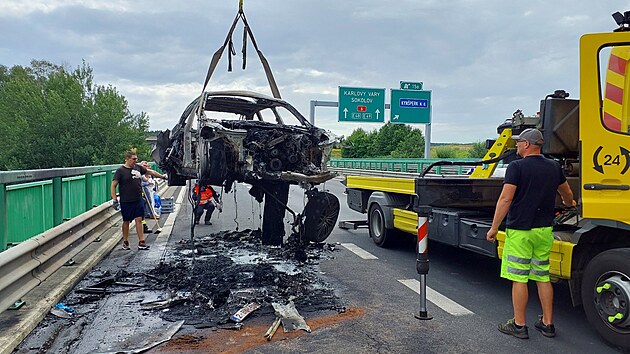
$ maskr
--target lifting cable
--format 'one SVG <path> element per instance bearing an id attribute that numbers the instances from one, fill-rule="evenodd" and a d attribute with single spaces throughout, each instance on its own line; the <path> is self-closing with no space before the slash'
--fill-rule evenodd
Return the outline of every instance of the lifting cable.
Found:
<path id="1" fill-rule="evenodd" d="M 259 49 L 250 26 L 243 10 L 243 0 L 239 0 L 239 10 L 229 30 L 223 45 L 214 53 L 207 73 L 201 93 L 199 105 L 200 111 L 203 100 L 204 92 L 210 79 L 220 60 L 223 53 L 227 47 L 230 52 L 228 55 L 228 71 L 232 71 L 232 56 L 236 54 L 232 38 L 235 29 L 240 19 L 243 23 L 244 29 L 243 28 L 242 50 L 243 60 L 242 69 L 245 70 L 246 66 L 247 38 L 249 37 L 253 46 L 257 53 L 262 65 L 271 90 L 274 98 L 281 98 L 279 90 L 268 62 L 260 49 Z"/>

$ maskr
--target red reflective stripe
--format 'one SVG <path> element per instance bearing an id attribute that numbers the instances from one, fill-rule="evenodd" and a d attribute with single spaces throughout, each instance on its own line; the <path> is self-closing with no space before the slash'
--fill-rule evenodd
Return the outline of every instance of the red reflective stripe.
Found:
<path id="1" fill-rule="evenodd" d="M 419 241 L 427 236 L 428 230 L 428 226 L 426 221 L 425 223 L 424 223 L 418 227 L 418 241 Z"/>
<path id="2" fill-rule="evenodd" d="M 612 71 L 621 75 L 625 76 L 626 73 L 626 69 L 627 61 L 624 59 L 614 55 L 610 55 L 609 65 L 608 69 Z"/>
<path id="3" fill-rule="evenodd" d="M 426 254 L 427 252 L 428 238 L 427 236 L 428 232 L 428 220 L 427 222 L 426 218 L 424 223 L 418 227 L 417 231 L 418 235 L 418 252 L 422 254 Z"/>
<path id="4" fill-rule="evenodd" d="M 623 89 L 609 83 L 606 84 L 606 88 L 605 95 L 606 93 L 606 98 L 614 102 L 619 104 L 623 104 L 623 94 L 624 90 Z"/>
<path id="5" fill-rule="evenodd" d="M 604 113 L 604 125 L 609 129 L 616 131 L 620 131 L 621 129 L 621 121 L 608 113 Z"/>

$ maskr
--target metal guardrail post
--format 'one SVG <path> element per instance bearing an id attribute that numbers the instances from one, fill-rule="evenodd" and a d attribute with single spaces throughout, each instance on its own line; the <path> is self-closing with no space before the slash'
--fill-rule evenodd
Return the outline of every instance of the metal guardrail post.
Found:
<path id="1" fill-rule="evenodd" d="M 110 190 L 111 183 L 113 179 L 113 174 L 112 170 L 108 170 L 107 172 L 106 170 L 106 178 L 107 200 L 111 199 Z"/>
<path id="2" fill-rule="evenodd" d="M 59 226 L 63 221 L 63 205 L 62 182 L 62 177 L 54 177 L 53 180 L 53 226 Z"/>
<path id="3" fill-rule="evenodd" d="M 86 198 L 85 207 L 86 205 L 85 211 L 87 211 L 91 209 L 94 205 L 93 204 L 93 175 L 90 171 L 90 173 L 85 174 L 85 189 L 86 193 L 85 198 Z"/>
<path id="4" fill-rule="evenodd" d="M 8 239 L 8 224 L 6 202 L 6 184 L 0 184 L 0 252 L 4 251 L 7 247 Z"/>

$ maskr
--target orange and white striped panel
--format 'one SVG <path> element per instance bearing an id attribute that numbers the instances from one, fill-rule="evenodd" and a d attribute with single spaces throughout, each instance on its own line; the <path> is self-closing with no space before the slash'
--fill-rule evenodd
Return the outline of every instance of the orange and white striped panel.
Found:
<path id="1" fill-rule="evenodd" d="M 610 130 L 628 133 L 628 118 L 630 111 L 630 107 L 628 107 L 628 100 L 624 98 L 630 90 L 624 94 L 624 90 L 629 87 L 630 79 L 627 74 L 628 63 L 630 60 L 630 46 L 623 46 L 621 47 L 614 47 L 611 51 L 606 77 L 604 105 L 604 125 Z"/>

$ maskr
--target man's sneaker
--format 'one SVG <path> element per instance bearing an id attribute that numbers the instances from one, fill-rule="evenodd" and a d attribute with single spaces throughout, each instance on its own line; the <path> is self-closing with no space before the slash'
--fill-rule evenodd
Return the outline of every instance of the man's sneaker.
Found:
<path id="1" fill-rule="evenodd" d="M 549 337 L 555 337 L 556 333 L 555 332 L 555 327 L 553 324 L 545 325 L 542 320 L 543 316 L 539 315 L 538 319 L 539 320 L 535 322 L 535 329 L 542 333 L 544 336 Z"/>
<path id="2" fill-rule="evenodd" d="M 125 250 L 130 250 L 130 246 L 128 241 L 123 241 L 122 249 Z"/>
<path id="3" fill-rule="evenodd" d="M 209 220 L 205 220 L 204 224 L 205 222 L 205 225 L 212 225 L 212 224 Z"/>
<path id="4" fill-rule="evenodd" d="M 146 234 L 152 233 L 152 230 L 149 228 L 148 227 L 145 223 L 143 226 L 143 232 Z"/>
<path id="5" fill-rule="evenodd" d="M 503 333 L 511 335 L 521 339 L 529 339 L 528 331 L 528 327 L 523 325 L 520 329 L 515 325 L 514 319 L 510 319 L 503 323 L 498 324 L 498 330 Z"/>
<path id="6" fill-rule="evenodd" d="M 148 245 L 146 245 L 145 241 L 140 241 L 138 245 L 138 249 L 141 250 L 147 250 L 151 247 Z"/>

